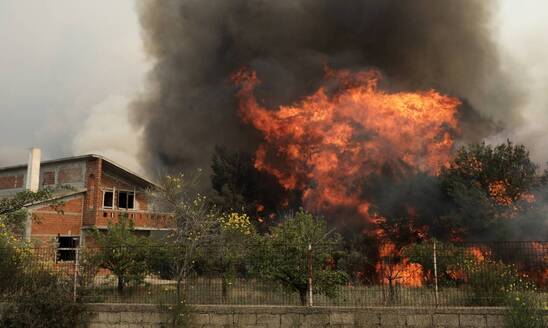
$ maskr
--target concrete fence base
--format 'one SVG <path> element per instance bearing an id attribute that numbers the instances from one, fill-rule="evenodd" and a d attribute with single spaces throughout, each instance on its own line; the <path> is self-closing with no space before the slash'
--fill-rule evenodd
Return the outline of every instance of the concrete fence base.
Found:
<path id="1" fill-rule="evenodd" d="M 443 308 L 439 309 L 406 307 L 387 308 L 383 307 L 356 308 L 336 307 L 319 307 L 309 308 L 305 307 L 267 306 L 193 306 L 191 311 L 192 327 L 214 328 L 227 327 L 258 327 L 262 328 L 301 327 L 364 327 L 467 327 L 472 328 L 503 327 L 504 308 Z M 168 316 L 160 307 L 153 305 L 131 304 L 91 304 L 87 307 L 91 313 L 90 328 L 125 327 L 168 327 L 166 323 Z M 548 311 L 545 311 L 545 320 L 548 319 Z"/>

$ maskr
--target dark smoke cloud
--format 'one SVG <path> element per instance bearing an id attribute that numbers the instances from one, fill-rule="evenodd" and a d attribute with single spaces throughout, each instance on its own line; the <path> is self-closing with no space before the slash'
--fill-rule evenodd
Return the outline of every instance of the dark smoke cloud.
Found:
<path id="1" fill-rule="evenodd" d="M 519 120 L 519 115 L 512 110 L 521 97 L 500 71 L 497 50 L 490 36 L 489 23 L 495 7 L 493 1 L 481 0 L 441 1 L 437 0 L 369 0 L 365 1 L 305 0 L 230 0 L 224 1 L 202 0 L 141 0 L 138 5 L 146 51 L 157 61 L 150 75 L 150 89 L 134 103 L 137 124 L 144 127 L 146 156 L 150 166 L 158 163 L 174 170 L 209 166 L 212 149 L 217 145 L 250 150 L 261 137 L 239 121 L 234 95 L 235 90 L 228 80 L 231 73 L 245 65 L 256 70 L 262 83 L 257 90 L 258 98 L 269 107 L 294 101 L 316 89 L 321 82 L 326 64 L 335 68 L 365 69 L 374 67 L 384 72 L 386 84 L 396 89 L 435 89 L 463 99 L 467 105 L 463 118 L 466 122 L 464 132 L 468 141 L 485 136 L 493 126 L 489 121 L 505 124 Z"/>

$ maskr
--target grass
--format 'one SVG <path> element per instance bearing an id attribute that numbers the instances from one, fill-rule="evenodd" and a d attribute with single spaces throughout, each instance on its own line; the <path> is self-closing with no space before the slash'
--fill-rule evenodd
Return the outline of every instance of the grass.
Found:
<path id="1" fill-rule="evenodd" d="M 188 281 L 188 304 L 222 304 L 245 305 L 300 305 L 298 294 L 282 290 L 272 283 L 253 280 L 234 279 L 228 283 L 225 296 L 223 295 L 222 280 L 218 279 L 193 278 Z M 341 286 L 336 297 L 331 298 L 321 295 L 314 295 L 314 304 L 318 306 L 355 306 L 359 307 L 368 306 L 435 306 L 436 302 L 433 288 L 423 287 L 407 287 L 397 286 L 391 296 L 387 286 Z M 127 287 L 122 295 L 117 293 L 114 280 L 104 279 L 87 293 L 86 300 L 90 302 L 135 303 L 167 304 L 175 301 L 176 287 L 175 281 L 163 280 L 146 280 L 144 284 L 137 286 Z M 463 306 L 470 305 L 470 291 L 465 287 L 447 287 L 439 289 L 438 300 L 438 306 Z M 542 293 L 541 297 L 548 298 L 548 293 Z"/>

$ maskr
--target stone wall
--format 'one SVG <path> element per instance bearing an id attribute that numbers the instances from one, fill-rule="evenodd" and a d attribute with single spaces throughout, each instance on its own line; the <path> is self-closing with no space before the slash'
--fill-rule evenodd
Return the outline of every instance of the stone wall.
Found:
<path id="1" fill-rule="evenodd" d="M 380 327 L 503 327 L 503 320 L 504 308 L 445 308 L 439 309 L 402 307 L 386 308 L 378 307 L 362 308 L 320 307 L 308 308 L 304 307 L 246 306 L 193 306 L 192 311 L 192 327 L 214 328 L 229 327 L 260 327 L 264 328 L 283 327 Z M 123 327 L 166 327 L 166 316 L 157 305 L 106 304 L 94 304 L 89 306 L 92 316 L 90 328 Z M 548 318 L 548 310 L 544 318 Z"/>

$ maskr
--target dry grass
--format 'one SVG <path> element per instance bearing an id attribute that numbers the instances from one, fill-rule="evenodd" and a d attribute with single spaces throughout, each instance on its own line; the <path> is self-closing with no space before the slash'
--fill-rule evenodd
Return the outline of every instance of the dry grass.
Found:
<path id="1" fill-rule="evenodd" d="M 225 295 L 223 295 L 222 281 L 218 279 L 208 279 L 197 278 L 189 280 L 188 288 L 188 299 L 190 304 L 223 304 L 246 305 L 300 305 L 298 294 L 285 291 L 270 283 L 253 280 L 233 280 L 228 283 Z M 335 306 L 435 306 L 436 302 L 433 288 L 423 287 L 396 287 L 391 295 L 387 286 L 341 286 L 336 297 L 330 298 L 323 295 L 315 295 L 314 304 L 320 306 L 334 305 Z M 175 281 L 152 279 L 148 279 L 144 285 L 129 287 L 125 290 L 123 295 L 119 295 L 116 290 L 114 281 L 103 278 L 103 282 L 96 284 L 95 288 L 88 292 L 87 299 L 91 302 L 141 303 L 167 304 L 175 300 L 176 286 Z M 466 306 L 470 292 L 464 287 L 452 287 L 450 288 L 440 288 L 438 295 L 438 306 Z M 545 292 L 542 296 L 548 296 Z"/>

